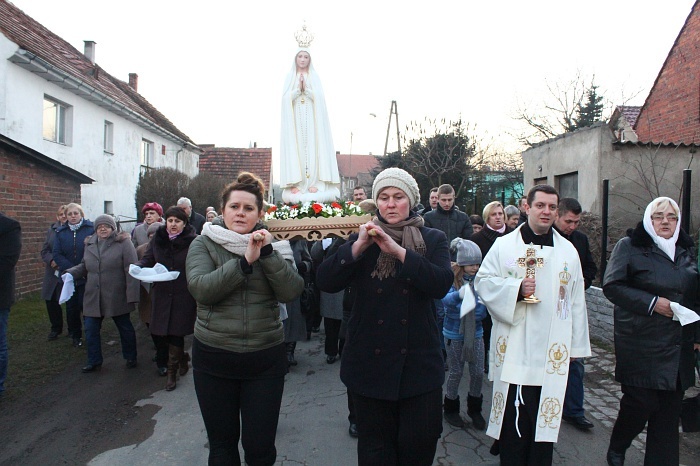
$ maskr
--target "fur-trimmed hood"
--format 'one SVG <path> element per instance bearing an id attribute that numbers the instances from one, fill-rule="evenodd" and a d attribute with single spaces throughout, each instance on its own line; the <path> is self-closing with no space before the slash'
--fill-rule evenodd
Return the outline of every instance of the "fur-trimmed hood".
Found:
<path id="1" fill-rule="evenodd" d="M 652 247 L 655 245 L 654 241 L 644 228 L 643 223 L 639 222 L 635 229 L 627 229 L 627 234 L 631 239 L 632 245 L 638 247 Z M 694 247 L 694 242 L 690 236 L 685 231 L 680 229 L 676 245 L 688 250 Z"/>

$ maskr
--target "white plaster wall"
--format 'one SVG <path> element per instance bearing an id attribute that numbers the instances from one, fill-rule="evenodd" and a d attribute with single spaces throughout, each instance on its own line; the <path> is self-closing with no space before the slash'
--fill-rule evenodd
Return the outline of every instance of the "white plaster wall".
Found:
<path id="1" fill-rule="evenodd" d="M 17 48 L 0 34 L 0 95 L 3 99 L 0 103 L 0 131 L 7 136 L 94 179 L 93 185 L 82 185 L 82 203 L 88 218 L 94 218 L 103 212 L 104 201 L 113 201 L 113 214 L 129 217 L 136 217 L 137 212 L 134 202 L 134 194 L 139 178 L 141 141 L 145 139 L 154 142 L 154 167 L 166 166 L 176 168 L 176 154 L 180 151 L 178 168 L 191 177 L 198 173 L 198 153 L 183 149 L 180 144 L 155 134 L 28 71 L 6 60 Z M 44 140 L 42 136 L 42 119 L 44 94 L 72 106 L 72 135 L 70 144 L 64 145 Z M 113 154 L 105 153 L 103 149 L 104 120 L 114 123 Z M 56 199 L 57 205 L 68 200 Z M 162 156 L 162 145 L 167 148 Z"/>
<path id="2" fill-rule="evenodd" d="M 612 133 L 607 125 L 603 125 L 565 134 L 544 144 L 530 149 L 523 153 L 524 188 L 526 193 L 534 184 L 534 180 L 543 177 L 547 177 L 547 183 L 556 187 L 556 177 L 578 171 L 578 199 L 584 210 L 595 212 L 601 208 L 597 203 L 602 191 L 601 184 L 601 167 L 600 160 L 602 147 L 609 146 L 614 139 Z"/>
<path id="3" fill-rule="evenodd" d="M 546 177 L 549 184 L 556 186 L 555 176 L 578 171 L 579 200 L 584 210 L 600 215 L 602 211 L 602 179 L 610 179 L 609 218 L 610 226 L 623 232 L 630 227 L 634 227 L 641 219 L 646 205 L 657 196 L 669 196 L 680 203 L 683 169 L 692 168 L 691 211 L 691 234 L 695 234 L 700 225 L 700 157 L 687 147 L 653 147 L 626 145 L 614 146 L 614 135 L 606 124 L 567 134 L 524 152 L 523 157 L 525 192 L 532 187 L 535 178 Z M 543 171 L 537 170 L 540 165 Z"/>

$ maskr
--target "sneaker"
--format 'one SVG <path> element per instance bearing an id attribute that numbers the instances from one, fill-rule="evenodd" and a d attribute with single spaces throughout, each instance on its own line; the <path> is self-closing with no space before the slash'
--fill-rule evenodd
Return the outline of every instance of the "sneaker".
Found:
<path id="1" fill-rule="evenodd" d="M 53 341 L 57 339 L 61 332 L 52 331 L 48 334 L 47 339 L 49 341 Z"/>
<path id="2" fill-rule="evenodd" d="M 81 339 L 79 338 L 73 338 L 73 343 L 72 341 L 73 347 L 77 348 L 82 347 L 83 344 Z"/>

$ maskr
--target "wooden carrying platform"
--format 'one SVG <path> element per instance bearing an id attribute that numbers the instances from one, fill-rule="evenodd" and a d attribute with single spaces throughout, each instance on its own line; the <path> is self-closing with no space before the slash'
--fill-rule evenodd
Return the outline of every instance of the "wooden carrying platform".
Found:
<path id="1" fill-rule="evenodd" d="M 331 217 L 327 218 L 320 217 L 310 218 L 280 220 L 276 219 L 272 220 L 268 220 L 264 222 L 269 232 L 278 240 L 288 240 L 296 238 L 301 238 L 311 241 L 315 241 L 330 237 L 340 237 L 346 239 L 353 233 L 358 232 L 361 225 L 371 220 L 372 215 L 363 215 L 361 216 Z"/>

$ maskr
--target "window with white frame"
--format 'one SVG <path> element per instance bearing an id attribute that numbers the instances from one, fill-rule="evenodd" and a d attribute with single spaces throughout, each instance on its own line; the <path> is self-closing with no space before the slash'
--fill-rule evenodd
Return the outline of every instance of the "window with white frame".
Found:
<path id="1" fill-rule="evenodd" d="M 154 159 L 154 143 L 145 139 L 142 139 L 141 148 L 141 166 L 149 168 L 153 167 Z"/>
<path id="2" fill-rule="evenodd" d="M 70 134 L 72 111 L 72 107 L 44 95 L 43 106 L 43 129 L 42 134 L 44 139 L 61 144 L 70 144 Z"/>
<path id="3" fill-rule="evenodd" d="M 104 147 L 104 152 L 111 154 L 113 154 L 113 136 L 114 126 L 112 122 L 105 120 L 104 123 L 104 139 L 103 143 Z"/>

